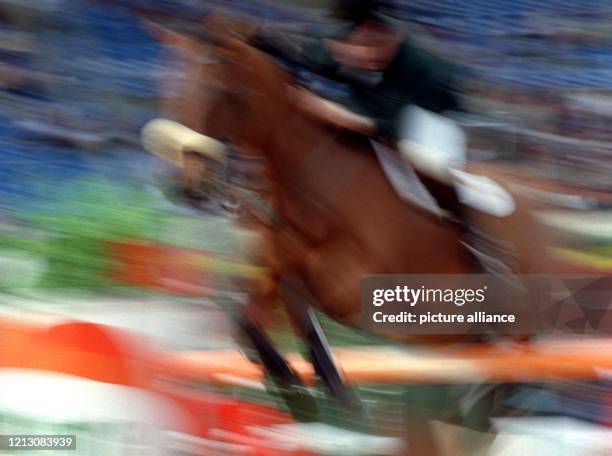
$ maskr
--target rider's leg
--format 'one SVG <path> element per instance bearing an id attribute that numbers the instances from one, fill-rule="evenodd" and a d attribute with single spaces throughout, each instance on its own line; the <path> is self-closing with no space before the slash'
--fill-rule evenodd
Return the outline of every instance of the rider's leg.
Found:
<path id="1" fill-rule="evenodd" d="M 442 182 L 422 172 L 415 170 L 416 173 L 422 183 L 428 190 L 440 207 L 442 209 L 453 216 L 459 221 L 464 221 L 463 208 L 458 197 L 455 186 L 446 182 Z"/>
<path id="2" fill-rule="evenodd" d="M 401 154 L 411 165 L 426 187 L 437 201 L 441 208 L 450 212 L 461 221 L 461 205 L 453 182 L 452 169 L 461 166 L 466 160 L 466 138 L 461 128 L 453 121 L 437 114 L 422 109 L 415 106 L 408 106 L 400 117 L 399 140 L 398 147 Z"/>

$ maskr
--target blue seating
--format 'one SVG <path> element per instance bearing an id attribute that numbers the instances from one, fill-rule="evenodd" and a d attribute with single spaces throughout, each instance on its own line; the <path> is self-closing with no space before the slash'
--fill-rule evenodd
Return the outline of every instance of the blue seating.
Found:
<path id="1" fill-rule="evenodd" d="M 153 108 L 159 75 L 164 63 L 160 61 L 161 47 L 142 27 L 135 8 L 146 7 L 166 16 L 197 17 L 214 6 L 229 8 L 267 20 L 306 25 L 318 25 L 315 13 L 304 7 L 296 7 L 271 0 L 212 0 L 205 2 L 189 0 L 113 0 L 113 5 L 93 0 L 64 0 L 62 14 L 54 14 L 34 32 L 46 51 L 35 57 L 0 55 L 0 62 L 54 77 L 48 92 L 37 95 L 23 88 L 0 93 L 0 140 L 3 146 L 0 170 L 0 191 L 19 196 L 20 205 L 37 191 L 27 189 L 31 181 L 52 182 L 85 173 L 99 172 L 104 166 L 96 167 L 94 158 L 85 158 L 76 150 L 40 142 L 36 143 L 19 128 L 17 119 L 47 117 L 45 113 L 53 111 L 72 120 L 85 113 L 114 133 L 136 137 L 140 126 L 155 115 Z M 384 0 L 383 9 L 387 14 L 423 25 L 449 50 L 464 46 L 460 59 L 471 71 L 472 76 L 490 85 L 518 90 L 612 90 L 612 42 L 607 38 L 573 41 L 558 36 L 558 23 L 572 23 L 587 31 L 607 13 L 612 13 L 611 0 L 496 0 Z M 348 88 L 302 71 L 302 78 L 319 91 L 328 92 L 332 98 L 347 96 Z"/>

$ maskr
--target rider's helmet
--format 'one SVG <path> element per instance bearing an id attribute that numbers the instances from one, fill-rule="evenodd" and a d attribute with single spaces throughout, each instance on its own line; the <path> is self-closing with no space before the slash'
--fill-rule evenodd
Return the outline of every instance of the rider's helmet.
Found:
<path id="1" fill-rule="evenodd" d="M 342 23 L 341 29 L 333 36 L 329 45 L 335 60 L 344 64 L 345 66 L 362 70 L 370 70 L 381 71 L 389 62 L 395 54 L 403 36 L 403 32 L 386 16 L 380 10 L 382 0 L 337 0 L 331 14 L 336 20 Z"/>
<path id="2" fill-rule="evenodd" d="M 350 24 L 353 28 L 367 21 L 378 21 L 378 15 L 376 14 L 379 4 L 379 0 L 338 0 L 332 9 L 332 16 L 338 20 Z"/>

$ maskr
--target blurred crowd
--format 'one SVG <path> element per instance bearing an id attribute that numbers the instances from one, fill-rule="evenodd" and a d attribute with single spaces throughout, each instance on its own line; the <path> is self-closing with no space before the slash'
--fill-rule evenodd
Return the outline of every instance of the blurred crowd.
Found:
<path id="1" fill-rule="evenodd" d="M 211 7 L 221 6 L 280 25 L 289 33 L 306 35 L 320 33 L 333 25 L 330 13 L 332 1 L 252 2 L 176 0 L 151 0 L 99 2 L 92 0 L 30 2 L 9 0 L 0 3 L 2 42 L 0 65 L 1 108 L 3 141 L 12 141 L 13 147 L 23 147 L 20 135 L 34 136 L 49 144 L 50 140 L 89 147 L 125 144 L 136 147 L 136 132 L 153 115 L 158 84 L 173 69 L 164 67 L 161 47 L 142 27 L 142 14 L 192 20 Z M 610 90 L 612 84 L 610 10 L 606 1 L 573 2 L 557 0 L 543 4 L 531 1 L 469 2 L 444 1 L 431 4 L 421 1 L 385 0 L 380 3 L 380 11 L 394 20 L 403 21 L 411 36 L 420 46 L 460 64 L 469 70 L 464 79 L 465 93 L 469 110 L 493 120 L 527 151 L 535 149 L 562 168 L 564 159 L 573 167 L 578 162 L 587 182 L 605 185 L 600 175 L 602 166 L 609 165 L 609 119 L 612 114 Z M 334 82 L 306 73 L 302 75 L 306 83 L 330 92 L 346 90 Z"/>

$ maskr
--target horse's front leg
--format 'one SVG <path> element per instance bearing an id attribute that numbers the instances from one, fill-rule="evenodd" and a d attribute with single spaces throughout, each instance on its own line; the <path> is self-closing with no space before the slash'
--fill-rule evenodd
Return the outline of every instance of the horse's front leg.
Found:
<path id="1" fill-rule="evenodd" d="M 267 374 L 271 376 L 277 385 L 286 388 L 290 388 L 294 387 L 305 388 L 304 384 L 296 372 L 291 368 L 286 360 L 274 346 L 272 342 L 261 325 L 254 321 L 250 313 L 246 310 L 235 316 L 235 322 L 240 332 L 240 335 L 246 337 L 249 344 L 255 351 L 258 359 L 265 369 Z M 254 361 L 253 357 L 249 357 Z"/>
<path id="2" fill-rule="evenodd" d="M 265 265 L 267 273 L 250 282 L 248 287 L 249 299 L 245 305 L 236 308 L 234 312 L 234 318 L 238 331 L 238 338 L 241 345 L 245 344 L 252 349 L 247 351 L 247 355 L 252 361 L 260 364 L 275 386 L 296 419 L 300 421 L 314 421 L 318 419 L 316 403 L 301 378 L 292 368 L 284 357 L 277 349 L 267 334 L 265 328 L 269 326 L 275 310 L 282 305 L 279 294 L 279 275 L 280 265 L 275 254 L 273 233 L 267 226 L 256 225 L 251 227 L 256 234 L 258 249 L 249 260 L 255 264 Z"/>
<path id="3" fill-rule="evenodd" d="M 274 345 L 266 333 L 263 325 L 260 324 L 257 313 L 261 308 L 256 299 L 240 310 L 235 318 L 237 327 L 240 331 L 242 339 L 246 338 L 250 346 L 254 349 L 256 356 L 266 373 L 272 381 L 295 419 L 301 422 L 319 421 L 318 410 L 315 399 L 311 394 L 299 375 L 294 371 L 287 361 Z"/>
<path id="4" fill-rule="evenodd" d="M 308 304 L 306 290 L 297 283 L 287 280 L 283 282 L 282 288 L 288 313 L 298 333 L 305 342 L 308 348 L 310 360 L 314 367 L 316 373 L 324 383 L 334 398 L 338 400 L 345 405 L 352 407 L 358 407 L 359 403 L 353 391 L 347 384 L 341 370 L 337 365 L 331 352 L 329 343 L 320 324 L 312 306 Z"/>

